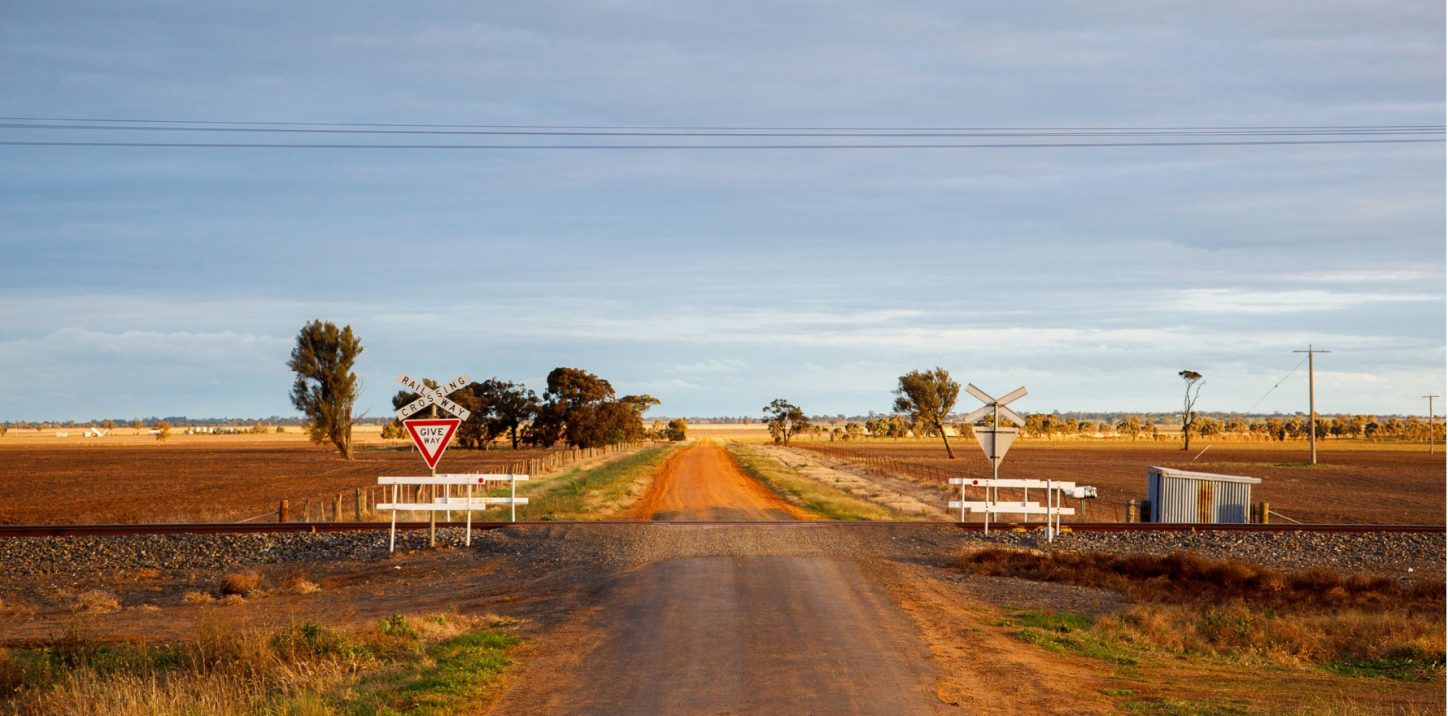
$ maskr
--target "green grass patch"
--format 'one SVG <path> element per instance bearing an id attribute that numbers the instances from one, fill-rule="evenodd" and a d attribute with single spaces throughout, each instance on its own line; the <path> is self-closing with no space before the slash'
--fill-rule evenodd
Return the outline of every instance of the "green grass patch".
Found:
<path id="1" fill-rule="evenodd" d="M 1018 612 L 1002 625 L 1015 629 L 1013 636 L 1023 642 L 1039 646 L 1055 653 L 1077 655 L 1121 665 L 1133 665 L 1139 663 L 1136 653 L 1124 644 L 1106 635 L 1092 629 L 1093 621 L 1088 617 L 1079 614 L 1051 612 Z"/>
<path id="2" fill-rule="evenodd" d="M 529 496 L 530 504 L 518 506 L 518 518 L 530 520 L 568 520 L 597 518 L 599 514 L 589 508 L 590 497 L 607 502 L 619 501 L 625 498 L 630 485 L 644 474 L 658 471 L 665 460 L 677 449 L 678 445 L 660 445 L 646 448 L 636 453 L 590 468 L 570 468 L 553 477 L 519 490 L 520 496 Z M 507 489 L 489 493 L 496 495 L 507 495 Z"/>
<path id="3" fill-rule="evenodd" d="M 772 457 L 763 454 L 739 442 L 730 442 L 726 449 L 743 471 L 795 505 L 826 519 L 851 521 L 896 519 L 901 516 L 889 509 L 852 496 L 845 492 L 805 477 Z"/>
<path id="4" fill-rule="evenodd" d="M 453 714 L 486 693 L 488 687 L 511 663 L 506 650 L 518 642 L 517 637 L 491 629 L 481 629 L 450 638 L 425 648 L 418 658 L 411 660 L 398 670 L 362 680 L 353 698 L 338 700 L 347 713 L 365 716 L 392 714 Z"/>
<path id="5" fill-rule="evenodd" d="M 1441 679 L 1444 672 L 1444 662 L 1440 655 L 1436 658 L 1431 655 L 1395 654 L 1387 657 L 1367 659 L 1346 659 L 1333 661 L 1322 665 L 1323 669 L 1334 674 L 1357 677 L 1373 677 L 1412 682 L 1422 682 Z"/>

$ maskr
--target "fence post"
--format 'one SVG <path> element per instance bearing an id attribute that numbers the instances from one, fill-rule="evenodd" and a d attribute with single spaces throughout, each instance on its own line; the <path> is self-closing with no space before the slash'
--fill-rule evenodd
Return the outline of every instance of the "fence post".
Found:
<path id="1" fill-rule="evenodd" d="M 1270 524 L 1270 504 L 1266 501 L 1262 501 L 1259 506 L 1260 514 L 1260 520 L 1261 524 Z"/>
<path id="2" fill-rule="evenodd" d="M 359 522 L 362 521 L 363 511 L 363 499 L 362 488 L 355 488 L 354 497 L 354 519 Z"/>
<path id="3" fill-rule="evenodd" d="M 279 501 L 278 514 L 278 522 L 283 523 L 287 522 L 289 517 L 289 502 L 285 498 Z"/>
<path id="4" fill-rule="evenodd" d="M 1139 508 L 1136 500 L 1133 499 L 1128 501 L 1126 515 L 1126 522 L 1130 523 L 1139 522 Z"/>

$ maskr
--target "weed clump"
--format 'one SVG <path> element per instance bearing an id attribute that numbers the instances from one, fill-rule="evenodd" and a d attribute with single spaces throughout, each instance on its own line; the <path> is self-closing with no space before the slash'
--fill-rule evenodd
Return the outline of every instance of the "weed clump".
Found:
<path id="1" fill-rule="evenodd" d="M 262 581 L 260 573 L 253 570 L 249 570 L 241 572 L 231 573 L 224 576 L 220 585 L 220 592 L 223 596 L 230 595 L 237 595 L 243 597 L 251 597 L 259 593 Z"/>
<path id="2" fill-rule="evenodd" d="M 91 590 L 75 595 L 72 600 L 75 611 L 87 614 L 101 614 L 119 611 L 121 606 L 117 597 L 112 593 L 102 590 Z"/>
<path id="3" fill-rule="evenodd" d="M 1064 583 L 1119 591 L 1134 601 L 1170 603 L 1242 601 L 1257 605 L 1294 608 L 1391 607 L 1442 611 L 1444 607 L 1444 582 L 1421 581 L 1404 584 L 1386 577 L 1339 573 L 1319 567 L 1287 575 L 1265 566 L 1229 560 L 1210 559 L 1194 553 L 1178 552 L 1166 556 L 1140 555 L 1121 556 L 1098 552 L 1066 552 L 1050 553 L 992 548 L 965 553 L 956 564 L 975 574 Z"/>

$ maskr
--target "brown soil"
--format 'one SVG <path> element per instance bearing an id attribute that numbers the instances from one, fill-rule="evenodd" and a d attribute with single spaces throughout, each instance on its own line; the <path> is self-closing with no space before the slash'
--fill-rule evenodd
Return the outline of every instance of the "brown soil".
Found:
<path id="1" fill-rule="evenodd" d="M 1374 449 L 1357 445 L 1338 450 L 1332 443 L 1319 447 L 1319 465 L 1308 465 L 1305 444 L 1218 443 L 1192 461 L 1208 443 L 1202 442 L 1187 453 L 1165 443 L 1116 442 L 1097 445 L 1082 445 L 1022 442 L 1012 447 L 1000 470 L 1001 478 L 1029 478 L 1068 481 L 1099 487 L 1100 499 L 1087 503 L 1085 521 L 1122 521 L 1127 500 L 1145 500 L 1147 468 L 1157 466 L 1262 478 L 1262 484 L 1253 486 L 1253 501 L 1270 501 L 1272 511 L 1305 523 L 1384 524 L 1443 524 L 1445 520 L 1445 455 L 1405 449 Z M 951 491 L 944 476 L 990 477 L 990 466 L 970 439 L 959 440 L 956 461 L 947 459 L 940 444 L 908 441 L 864 441 L 848 445 L 806 444 L 800 446 L 832 457 L 890 457 L 925 469 L 916 475 L 906 469 L 905 476 L 938 489 L 942 502 Z"/>
<path id="2" fill-rule="evenodd" d="M 288 499 L 295 514 L 305 502 L 332 499 L 337 493 L 376 485 L 378 475 L 424 475 L 425 463 L 409 448 L 360 448 L 353 462 L 344 461 L 333 451 L 301 443 L 261 440 L 252 442 L 238 436 L 233 442 L 219 440 L 182 444 L 118 445 L 95 444 L 33 445 L 0 445 L 0 486 L 7 498 L 0 502 L 0 524 L 189 522 L 240 520 L 276 511 L 280 499 Z M 453 447 L 443 456 L 439 469 L 461 471 L 499 468 L 508 463 L 544 455 L 543 451 L 470 451 Z"/>
<path id="3" fill-rule="evenodd" d="M 668 460 L 638 503 L 624 515 L 626 519 L 645 519 L 663 521 L 739 521 L 809 519 L 811 515 L 790 504 L 742 472 L 725 450 L 710 441 L 706 440 L 676 454 Z"/>

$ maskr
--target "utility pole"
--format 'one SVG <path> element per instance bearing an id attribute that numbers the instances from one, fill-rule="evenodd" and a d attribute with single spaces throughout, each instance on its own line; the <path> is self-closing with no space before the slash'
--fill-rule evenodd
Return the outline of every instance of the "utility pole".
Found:
<path id="1" fill-rule="evenodd" d="M 1429 394 L 1420 397 L 1427 398 L 1429 402 L 1428 415 L 1428 441 L 1430 448 L 1430 454 L 1434 453 L 1435 431 L 1433 427 L 1433 419 L 1434 415 L 1433 404 L 1434 399 L 1441 396 L 1434 394 Z"/>
<path id="2" fill-rule="evenodd" d="M 1310 464 L 1317 465 L 1316 436 L 1316 423 L 1313 357 L 1315 353 L 1331 353 L 1331 350 L 1316 349 L 1310 344 L 1307 350 L 1295 350 L 1294 353 L 1304 353 L 1308 354 L 1309 378 L 1309 409 L 1310 413 L 1309 422 L 1310 456 Z"/>

